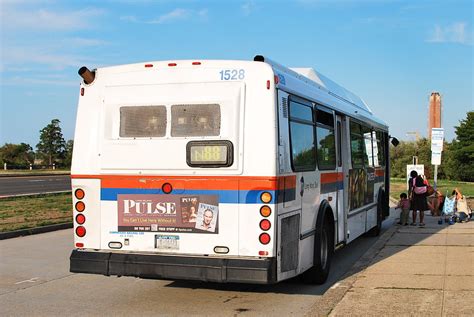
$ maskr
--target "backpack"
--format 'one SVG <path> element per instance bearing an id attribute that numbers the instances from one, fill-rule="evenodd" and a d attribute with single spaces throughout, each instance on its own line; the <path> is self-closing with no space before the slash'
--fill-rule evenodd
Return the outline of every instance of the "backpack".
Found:
<path id="1" fill-rule="evenodd" d="M 416 178 L 414 178 L 413 181 L 413 189 L 414 193 L 419 195 L 421 194 L 425 194 L 427 191 L 427 187 L 426 185 L 424 186 L 417 187 L 416 184 Z"/>

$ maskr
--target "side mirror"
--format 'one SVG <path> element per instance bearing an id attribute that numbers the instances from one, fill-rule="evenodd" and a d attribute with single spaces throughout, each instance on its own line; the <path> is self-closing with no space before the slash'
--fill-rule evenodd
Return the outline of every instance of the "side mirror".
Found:
<path id="1" fill-rule="evenodd" d="M 391 137 L 391 144 L 396 147 L 397 146 L 398 146 L 400 142 L 399 141 L 397 138 L 393 137 Z"/>

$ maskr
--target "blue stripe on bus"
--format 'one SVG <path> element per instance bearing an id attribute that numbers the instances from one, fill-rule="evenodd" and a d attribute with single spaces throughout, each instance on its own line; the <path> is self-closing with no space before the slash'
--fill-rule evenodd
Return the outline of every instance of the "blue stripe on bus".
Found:
<path id="1" fill-rule="evenodd" d="M 263 192 L 269 192 L 272 196 L 271 204 L 275 203 L 276 195 L 276 191 L 268 190 L 240 190 L 242 191 L 234 190 L 185 190 L 175 189 L 174 192 L 179 192 L 179 195 L 215 195 L 219 196 L 219 202 L 222 203 L 235 204 L 240 203 L 253 204 L 257 203 L 261 205 L 260 196 Z M 101 188 L 101 201 L 116 201 L 119 194 L 164 194 L 161 189 L 149 189 L 127 188 Z"/>
<path id="2" fill-rule="evenodd" d="M 325 183 L 321 184 L 321 194 L 329 193 L 332 192 L 343 189 L 343 182 L 341 181 L 339 182 Z"/>

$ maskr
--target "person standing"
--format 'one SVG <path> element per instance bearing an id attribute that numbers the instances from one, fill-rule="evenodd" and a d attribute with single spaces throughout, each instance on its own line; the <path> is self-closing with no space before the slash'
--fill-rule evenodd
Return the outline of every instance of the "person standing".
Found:
<path id="1" fill-rule="evenodd" d="M 410 180 L 411 186 L 411 196 L 413 215 L 413 221 L 411 225 L 416 225 L 417 211 L 419 211 L 419 215 L 420 219 L 419 226 L 424 227 L 425 226 L 424 221 L 424 212 L 429 209 L 427 202 L 427 187 L 422 177 L 418 175 L 416 171 L 412 171 L 410 175 L 411 176 Z"/>

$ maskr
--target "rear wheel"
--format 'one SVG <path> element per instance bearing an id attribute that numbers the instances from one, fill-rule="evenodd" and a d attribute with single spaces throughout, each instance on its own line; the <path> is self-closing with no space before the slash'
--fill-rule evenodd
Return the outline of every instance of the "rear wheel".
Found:
<path id="1" fill-rule="evenodd" d="M 315 241 L 314 258 L 313 267 L 308 270 L 303 274 L 303 278 L 304 282 L 314 284 L 321 284 L 325 283 L 328 277 L 330 269 L 331 262 L 334 251 L 334 240 L 333 229 L 330 222 L 327 217 L 319 229 L 317 228 L 315 236 Z"/>

